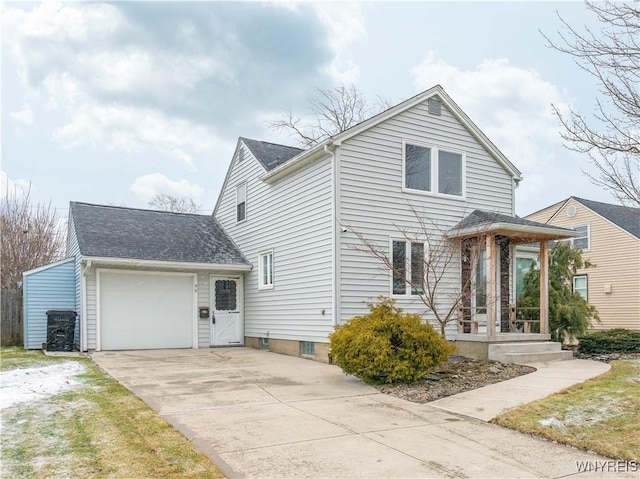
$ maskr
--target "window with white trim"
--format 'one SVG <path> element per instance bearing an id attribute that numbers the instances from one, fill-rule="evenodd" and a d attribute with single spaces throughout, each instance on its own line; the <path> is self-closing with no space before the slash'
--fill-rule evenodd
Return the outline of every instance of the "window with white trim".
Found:
<path id="1" fill-rule="evenodd" d="M 391 244 L 392 252 L 392 266 L 393 264 L 391 290 L 392 295 L 419 295 L 424 293 L 424 272 L 425 250 L 425 243 L 421 242 L 412 242 L 404 240 L 392 240 Z"/>
<path id="2" fill-rule="evenodd" d="M 584 250 L 589 250 L 590 243 L 589 238 L 589 225 L 579 225 L 571 228 L 578 233 L 578 236 L 570 239 L 571 244 L 574 248 L 578 248 Z"/>
<path id="3" fill-rule="evenodd" d="M 586 300 L 588 300 L 588 280 L 587 275 L 577 275 L 573 277 L 573 291 L 578 293 Z"/>
<path id="4" fill-rule="evenodd" d="M 236 191 L 236 222 L 243 222 L 246 218 L 246 194 L 247 186 L 246 181 L 237 186 Z"/>
<path id="5" fill-rule="evenodd" d="M 404 189 L 460 197 L 464 195 L 464 154 L 434 147 L 423 146 L 415 144 L 405 143 L 403 154 L 404 182 Z"/>
<path id="6" fill-rule="evenodd" d="M 269 289 L 273 288 L 273 250 L 261 253 L 260 252 L 258 260 L 259 289 Z"/>

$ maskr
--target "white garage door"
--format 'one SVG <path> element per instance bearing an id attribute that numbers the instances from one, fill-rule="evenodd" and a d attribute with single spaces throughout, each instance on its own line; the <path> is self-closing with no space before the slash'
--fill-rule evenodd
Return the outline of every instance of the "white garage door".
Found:
<path id="1" fill-rule="evenodd" d="M 126 273 L 101 271 L 99 277 L 101 350 L 184 348 L 191 348 L 193 344 L 194 313 L 194 288 L 192 275 Z"/>

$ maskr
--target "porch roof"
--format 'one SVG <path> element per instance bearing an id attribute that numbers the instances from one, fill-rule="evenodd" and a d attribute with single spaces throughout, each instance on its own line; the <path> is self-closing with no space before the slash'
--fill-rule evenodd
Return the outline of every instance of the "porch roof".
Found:
<path id="1" fill-rule="evenodd" d="M 544 241 L 564 239 L 578 236 L 574 230 L 558 227 L 523 219 L 519 217 L 479 210 L 475 210 L 464 218 L 447 232 L 448 238 L 464 238 L 487 234 L 494 234 L 509 237 L 512 243 L 528 243 L 536 241 Z"/>

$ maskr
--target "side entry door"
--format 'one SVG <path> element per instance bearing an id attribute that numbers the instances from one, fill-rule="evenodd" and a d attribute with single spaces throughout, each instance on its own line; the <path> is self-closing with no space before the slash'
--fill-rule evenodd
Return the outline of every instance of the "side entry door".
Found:
<path id="1" fill-rule="evenodd" d="M 211 344 L 214 346 L 222 346 L 243 345 L 243 324 L 241 307 L 242 289 L 242 282 L 240 278 L 224 277 L 212 277 L 210 283 L 212 303 L 211 330 Z"/>

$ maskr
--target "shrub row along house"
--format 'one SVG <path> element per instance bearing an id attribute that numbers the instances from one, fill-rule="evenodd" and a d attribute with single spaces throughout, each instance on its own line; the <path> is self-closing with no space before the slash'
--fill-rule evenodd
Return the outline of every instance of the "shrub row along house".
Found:
<path id="1" fill-rule="evenodd" d="M 515 244 L 574 237 L 575 231 L 517 218 L 514 211 L 515 193 L 521 174 L 440 87 L 436 86 L 306 150 L 240 137 L 212 216 L 194 215 L 75 203 L 70 206 L 68 260 L 25 276 L 27 283 L 54 277 L 57 284 L 66 284 L 67 306 L 79 312 L 79 347 L 83 350 L 104 350 L 245 345 L 327 361 L 329 336 L 335 325 L 367 310 L 366 305 L 381 295 L 393 297 L 401 308 L 435 319 L 420 297 L 426 293 L 423 281 L 437 243 L 456 244 L 453 266 L 441 276 L 435 298 L 441 307 L 455 310 L 454 320 L 445 326 L 447 335 L 469 354 L 507 358 L 515 352 L 504 344 L 537 341 L 543 346 L 538 355 L 547 350 L 546 287 L 541 287 L 540 334 L 525 333 L 513 320 Z M 43 340 L 45 305 L 28 283 L 24 342 L 28 348 L 40 347 Z M 420 225 L 434 224 L 429 238 L 420 236 Z M 391 268 L 370 252 L 385 252 Z M 546 261 L 541 261 L 541 279 L 546 286 Z"/>

